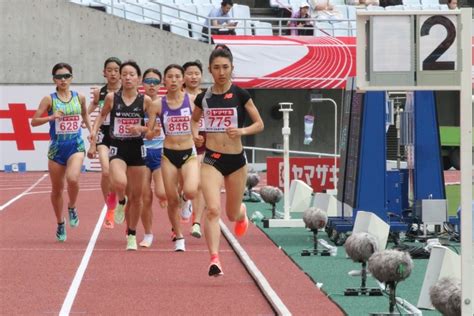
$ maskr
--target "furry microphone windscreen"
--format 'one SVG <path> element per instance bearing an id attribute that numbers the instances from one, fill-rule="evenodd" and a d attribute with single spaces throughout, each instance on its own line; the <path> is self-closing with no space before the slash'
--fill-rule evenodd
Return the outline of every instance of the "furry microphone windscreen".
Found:
<path id="1" fill-rule="evenodd" d="M 378 242 L 377 238 L 373 235 L 365 232 L 358 232 L 350 235 L 345 242 L 344 246 L 347 253 L 350 258 L 355 262 L 367 262 L 374 253 L 378 251 Z"/>
<path id="2" fill-rule="evenodd" d="M 252 188 L 256 186 L 259 183 L 260 179 L 259 175 L 256 173 L 249 173 L 247 176 L 246 186 Z"/>
<path id="3" fill-rule="evenodd" d="M 315 230 L 320 229 L 325 227 L 328 220 L 328 217 L 326 213 L 322 210 L 318 208 L 314 207 L 309 207 L 311 208 L 306 209 L 303 214 L 303 220 L 305 224 L 306 227 L 312 230 Z"/>
<path id="4" fill-rule="evenodd" d="M 397 250 L 387 249 L 373 254 L 369 259 L 368 264 L 368 268 L 374 277 L 381 282 L 396 282 L 404 280 L 410 275 L 413 268 L 413 261 L 408 253 Z"/>
<path id="5" fill-rule="evenodd" d="M 431 302 L 435 308 L 445 316 L 457 316 L 461 315 L 461 280 L 448 277 L 444 277 L 437 281 L 435 285 L 430 288 L 430 298 Z"/>
<path id="6" fill-rule="evenodd" d="M 265 186 L 260 189 L 260 195 L 264 202 L 272 204 L 275 204 L 279 202 L 283 196 L 283 195 L 282 191 L 278 188 L 271 186 Z"/>

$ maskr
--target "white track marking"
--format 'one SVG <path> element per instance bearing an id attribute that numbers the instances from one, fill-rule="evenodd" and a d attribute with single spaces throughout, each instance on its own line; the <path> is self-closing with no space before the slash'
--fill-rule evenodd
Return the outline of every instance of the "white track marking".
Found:
<path id="1" fill-rule="evenodd" d="M 46 177 L 49 175 L 47 174 L 43 174 L 43 176 L 39 179 L 31 186 L 26 190 L 20 194 L 16 196 L 4 204 L 0 206 L 0 211 L 2 211 L 7 207 L 25 195 L 37 185 Z"/>
<path id="2" fill-rule="evenodd" d="M 221 230 L 225 237 L 253 278 L 278 315 L 291 315 L 291 313 L 278 295 L 273 289 L 262 273 L 260 271 L 250 257 L 227 227 L 222 220 L 219 220 Z"/>
<path id="3" fill-rule="evenodd" d="M 59 315 L 64 316 L 69 315 L 71 309 L 86 270 L 91 256 L 95 246 L 102 224 L 106 214 L 107 208 L 105 204 L 97 222 L 94 230 L 92 234 L 85 252 L 80 264 L 77 270 L 73 280 L 67 294 L 60 311 Z"/>

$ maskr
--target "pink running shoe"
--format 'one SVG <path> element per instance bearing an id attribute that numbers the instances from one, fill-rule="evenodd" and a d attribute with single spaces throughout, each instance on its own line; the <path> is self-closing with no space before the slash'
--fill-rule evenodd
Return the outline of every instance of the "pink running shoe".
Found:
<path id="1" fill-rule="evenodd" d="M 116 210 L 112 209 L 107 210 L 107 211 L 104 223 L 104 227 L 108 229 L 113 229 L 114 227 L 114 215 L 115 211 Z"/>
<path id="2" fill-rule="evenodd" d="M 245 217 L 244 218 L 244 219 L 240 221 L 236 221 L 235 224 L 234 228 L 234 232 L 237 237 L 242 237 L 246 232 L 248 228 L 248 219 L 246 210 L 246 206 L 243 202 L 241 205 L 241 212 L 243 212 Z"/>
<path id="3" fill-rule="evenodd" d="M 212 260 L 209 266 L 209 270 L 208 275 L 210 276 L 217 277 L 222 276 L 224 275 L 220 262 L 217 260 Z"/>
<path id="4" fill-rule="evenodd" d="M 106 204 L 109 210 L 114 210 L 116 208 L 117 202 L 117 196 L 115 192 L 109 192 L 106 199 Z"/>

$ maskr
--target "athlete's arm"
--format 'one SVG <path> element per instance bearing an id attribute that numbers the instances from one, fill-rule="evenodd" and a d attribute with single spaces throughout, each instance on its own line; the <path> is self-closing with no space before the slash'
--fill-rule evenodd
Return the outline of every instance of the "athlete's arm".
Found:
<path id="1" fill-rule="evenodd" d="M 81 115 L 84 123 L 86 127 L 89 131 L 89 133 L 91 132 L 91 128 L 90 119 L 87 110 L 86 99 L 84 95 L 80 94 L 79 93 L 79 98 L 81 105 Z"/>
<path id="2" fill-rule="evenodd" d="M 100 113 L 100 114 L 96 119 L 93 126 L 91 131 L 90 142 L 95 144 L 96 142 L 96 137 L 99 129 L 102 124 L 111 110 L 113 105 L 114 94 L 115 93 L 112 92 L 108 93 L 104 101 L 104 105 Z"/>
<path id="3" fill-rule="evenodd" d="M 202 109 L 194 104 L 194 97 L 192 100 L 192 105 L 193 109 L 192 114 L 192 118 L 191 125 L 193 138 L 195 145 L 199 147 L 202 146 L 202 145 L 204 141 L 204 137 L 201 135 L 199 135 L 199 121 L 201 117 L 202 113 Z"/>
<path id="4" fill-rule="evenodd" d="M 99 105 L 99 99 L 100 89 L 96 87 L 94 88 L 93 89 L 93 97 L 91 102 L 88 107 L 87 112 L 90 115 Z"/>
<path id="5" fill-rule="evenodd" d="M 148 129 L 146 133 L 145 137 L 149 140 L 153 139 L 155 136 L 160 135 L 162 131 L 159 127 L 155 126 L 156 124 L 156 119 L 161 102 L 161 98 L 156 99 L 158 100 L 153 101 L 152 102 L 150 98 L 150 104 L 146 110 L 147 111 L 148 119 L 147 127 Z"/>
<path id="6" fill-rule="evenodd" d="M 135 125 L 130 127 L 130 132 L 133 134 L 145 134 L 146 137 L 146 134 L 150 129 L 146 127 L 151 125 L 150 124 L 154 127 L 154 122 L 156 118 L 156 115 L 154 119 L 153 117 L 153 121 L 152 125 L 150 122 L 152 119 L 149 113 L 152 101 L 150 97 L 146 95 L 145 94 L 144 99 L 143 109 L 148 115 L 148 120 L 147 126 L 145 126 L 143 126 L 140 124 Z"/>
<path id="7" fill-rule="evenodd" d="M 38 107 L 38 108 L 32 118 L 31 125 L 33 127 L 42 125 L 56 119 L 56 117 L 59 117 L 61 113 L 59 111 L 48 116 L 44 116 L 44 113 L 47 113 L 50 109 L 52 105 L 52 100 L 50 96 L 45 96 L 41 101 Z"/>
<path id="8" fill-rule="evenodd" d="M 258 111 L 252 99 L 249 99 L 244 106 L 251 119 L 253 123 L 247 127 L 241 128 L 230 128 L 226 130 L 226 132 L 230 138 L 234 138 L 238 136 L 247 135 L 251 135 L 256 134 L 264 130 L 264 124 Z"/>

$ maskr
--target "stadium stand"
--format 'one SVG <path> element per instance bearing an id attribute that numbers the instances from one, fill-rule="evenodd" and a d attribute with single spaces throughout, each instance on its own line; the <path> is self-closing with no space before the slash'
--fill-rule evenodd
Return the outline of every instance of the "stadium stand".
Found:
<path id="1" fill-rule="evenodd" d="M 156 26 L 181 36 L 198 40 L 203 40 L 202 29 L 206 21 L 207 16 L 211 9 L 220 5 L 221 0 L 71 0 L 71 2 L 102 10 L 113 15 L 140 23 Z M 264 8 L 256 8 L 243 4 L 235 3 L 230 13 L 232 20 L 237 21 L 236 35 L 283 35 L 288 34 L 287 22 L 289 18 L 288 13 L 298 8 L 301 0 L 263 0 L 267 2 Z M 384 7 L 376 5 L 363 6 L 347 5 L 349 0 L 331 0 L 335 10 L 341 15 L 333 19 L 314 19 L 314 36 L 355 36 L 355 26 L 356 10 L 438 10 L 447 8 L 447 4 L 440 4 L 438 0 L 403 0 L 403 4 Z"/>

